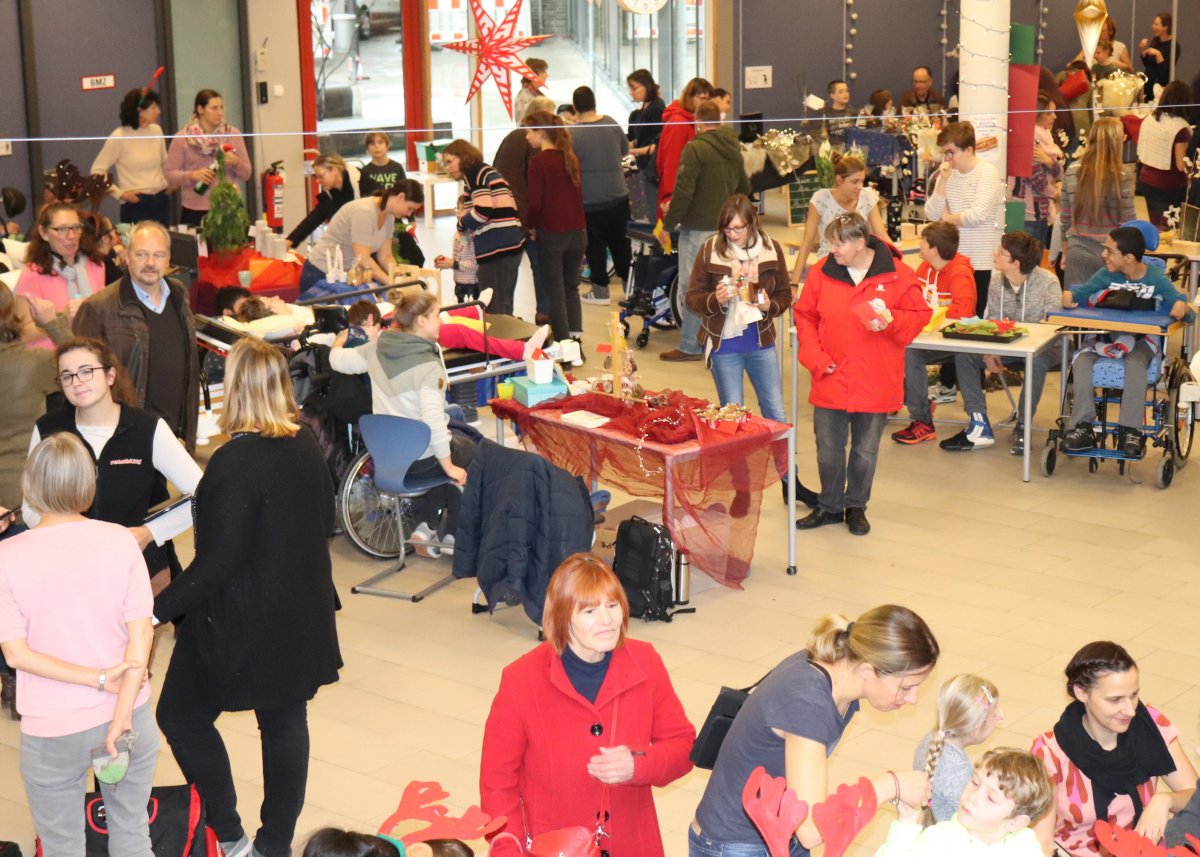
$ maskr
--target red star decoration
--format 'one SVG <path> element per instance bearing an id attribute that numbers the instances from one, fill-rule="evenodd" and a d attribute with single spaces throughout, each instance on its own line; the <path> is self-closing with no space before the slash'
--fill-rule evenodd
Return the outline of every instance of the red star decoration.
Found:
<path id="1" fill-rule="evenodd" d="M 478 35 L 475 39 L 447 44 L 443 47 L 465 54 L 475 54 L 478 58 L 478 65 L 466 101 L 470 101 L 489 77 L 494 80 L 508 115 L 512 117 L 511 82 L 508 73 L 513 72 L 524 78 L 534 78 L 538 76 L 515 54 L 549 37 L 548 35 L 517 37 L 515 32 L 522 1 L 518 0 L 508 11 L 499 24 L 483 9 L 481 0 L 470 0 L 470 8 L 475 19 Z"/>

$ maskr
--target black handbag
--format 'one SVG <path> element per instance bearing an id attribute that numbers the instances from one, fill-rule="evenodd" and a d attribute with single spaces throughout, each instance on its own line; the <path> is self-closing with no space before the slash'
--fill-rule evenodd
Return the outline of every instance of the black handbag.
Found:
<path id="1" fill-rule="evenodd" d="M 738 713 L 747 700 L 749 695 L 767 676 L 765 675 L 747 688 L 737 689 L 722 686 L 694 742 L 689 758 L 697 768 L 711 770 L 715 764 L 721 747 Z"/>
<path id="2" fill-rule="evenodd" d="M 194 785 L 153 787 L 148 804 L 148 815 L 151 846 L 155 857 L 217 857 L 220 849 L 215 832 L 207 825 L 204 803 Z M 108 828 L 103 798 L 98 792 L 89 792 L 84 798 L 85 828 L 85 854 L 89 857 L 108 857 Z M 37 843 L 37 857 L 43 857 L 40 839 Z"/>

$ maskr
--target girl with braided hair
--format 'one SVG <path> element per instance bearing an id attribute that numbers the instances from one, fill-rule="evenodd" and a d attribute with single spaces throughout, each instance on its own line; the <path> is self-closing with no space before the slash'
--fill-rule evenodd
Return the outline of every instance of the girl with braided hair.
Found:
<path id="1" fill-rule="evenodd" d="M 1003 719 L 997 687 L 990 680 L 971 674 L 960 674 L 946 681 L 938 692 L 936 728 L 921 739 L 914 755 L 913 768 L 926 772 L 932 784 L 931 812 L 935 822 L 946 821 L 957 811 L 962 791 L 973 776 L 974 768 L 964 748 L 985 742 Z"/>

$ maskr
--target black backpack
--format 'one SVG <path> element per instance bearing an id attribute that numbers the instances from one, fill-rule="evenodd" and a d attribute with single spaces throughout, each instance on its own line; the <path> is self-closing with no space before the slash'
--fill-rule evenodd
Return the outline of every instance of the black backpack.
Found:
<path id="1" fill-rule="evenodd" d="M 672 579 L 674 560 L 674 550 L 668 531 L 661 525 L 651 523 L 640 517 L 635 516 L 618 524 L 613 568 L 625 591 L 629 604 L 631 617 L 652 621 L 658 620 L 670 622 L 676 613 L 694 613 L 696 608 L 675 609 Z"/>

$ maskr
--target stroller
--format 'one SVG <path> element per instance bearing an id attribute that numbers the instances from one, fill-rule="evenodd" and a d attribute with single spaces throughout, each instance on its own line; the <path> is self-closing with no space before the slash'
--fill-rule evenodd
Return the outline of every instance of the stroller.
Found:
<path id="1" fill-rule="evenodd" d="M 643 320 L 642 329 L 636 336 L 636 345 L 641 349 L 648 345 L 651 327 L 661 330 L 674 329 L 681 314 L 684 288 L 678 282 L 678 252 L 666 253 L 653 233 L 653 225 L 646 223 L 632 222 L 627 225 L 627 235 L 633 247 L 632 263 L 627 282 L 626 299 L 620 303 L 620 319 L 626 338 L 632 329 L 628 320 L 631 316 L 641 316 Z M 672 234 L 673 244 L 677 239 L 677 234 Z"/>

